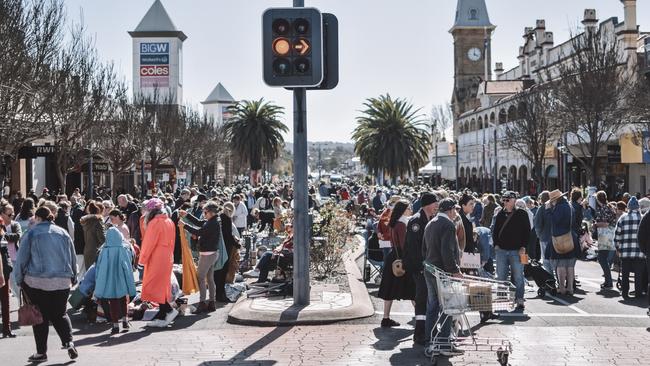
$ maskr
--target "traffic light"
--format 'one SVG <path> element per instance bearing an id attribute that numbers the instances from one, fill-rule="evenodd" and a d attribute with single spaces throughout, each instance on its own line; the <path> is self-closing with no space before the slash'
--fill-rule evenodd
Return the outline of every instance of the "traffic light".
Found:
<path id="1" fill-rule="evenodd" d="M 263 71 L 265 83 L 270 86 L 293 87 L 314 87 L 320 85 L 324 78 L 323 61 L 323 20 L 320 12 L 314 8 L 272 8 L 265 11 L 263 15 Z"/>

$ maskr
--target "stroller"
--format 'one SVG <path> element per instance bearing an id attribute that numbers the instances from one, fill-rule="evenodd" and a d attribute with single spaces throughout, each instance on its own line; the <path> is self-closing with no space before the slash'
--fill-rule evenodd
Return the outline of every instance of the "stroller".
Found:
<path id="1" fill-rule="evenodd" d="M 548 292 L 555 297 L 557 294 L 557 283 L 555 279 L 554 275 L 545 270 L 541 264 L 536 260 L 531 260 L 524 268 L 524 276 L 527 278 L 532 278 L 535 282 L 538 287 L 538 296 L 542 297 Z"/>

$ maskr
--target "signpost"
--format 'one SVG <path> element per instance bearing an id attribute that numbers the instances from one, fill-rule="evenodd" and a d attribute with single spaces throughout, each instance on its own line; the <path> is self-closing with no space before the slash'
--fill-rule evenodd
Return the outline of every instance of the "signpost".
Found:
<path id="1" fill-rule="evenodd" d="M 289 88 L 293 91 L 294 119 L 293 117 L 294 145 L 294 253 L 293 290 L 294 305 L 304 306 L 309 305 L 310 297 L 309 272 L 309 253 L 310 231 L 308 207 L 306 97 L 306 88 L 333 89 L 338 82 L 338 23 L 335 16 L 328 14 L 325 23 L 330 25 L 325 29 L 323 15 L 316 8 L 304 8 L 304 0 L 293 0 L 293 8 L 272 8 L 265 11 L 263 15 L 263 78 L 267 85 Z M 324 49 L 332 54 L 324 56 Z M 328 36 L 324 32 L 332 31 Z"/>

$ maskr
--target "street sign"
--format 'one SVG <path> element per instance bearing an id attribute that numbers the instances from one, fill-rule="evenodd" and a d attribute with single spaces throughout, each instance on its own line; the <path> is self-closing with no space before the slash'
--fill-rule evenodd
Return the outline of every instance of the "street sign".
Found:
<path id="1" fill-rule="evenodd" d="M 270 86 L 289 87 L 314 87 L 320 85 L 324 78 L 323 61 L 323 21 L 320 11 L 314 8 L 270 8 L 263 13 L 263 73 L 265 83 Z"/>
<path id="2" fill-rule="evenodd" d="M 20 148 L 18 152 L 18 159 L 30 159 L 40 157 L 55 156 L 57 149 L 54 145 L 34 145 L 32 146 L 25 146 Z"/>

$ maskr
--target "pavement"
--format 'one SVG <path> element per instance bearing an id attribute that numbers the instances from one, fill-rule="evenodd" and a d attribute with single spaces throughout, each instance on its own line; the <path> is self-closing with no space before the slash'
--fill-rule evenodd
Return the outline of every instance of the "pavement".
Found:
<path id="1" fill-rule="evenodd" d="M 222 304 L 217 311 L 206 315 L 189 315 L 180 317 L 167 329 L 146 329 L 143 322 L 133 322 L 132 332 L 109 336 L 109 326 L 87 324 L 80 315 L 72 315 L 74 336 L 80 355 L 74 363 L 69 360 L 54 331 L 50 327 L 48 365 L 263 365 L 429 365 L 430 361 L 424 357 L 422 347 L 414 347 L 412 343 L 412 306 L 409 301 L 395 302 L 391 316 L 401 323 L 400 327 L 385 329 L 380 327 L 382 301 L 376 298 L 377 286 L 368 285 L 374 306 L 375 316 L 327 325 L 258 327 L 229 324 L 226 319 L 234 304 Z M 591 365 L 648 365 L 650 350 L 647 343 L 650 338 L 650 319 L 645 315 L 647 301 L 624 302 L 615 291 L 600 292 L 600 266 L 594 262 L 578 262 L 576 271 L 582 282 L 581 290 L 573 297 L 537 298 L 534 287 L 527 292 L 526 312 L 507 314 L 500 320 L 477 326 L 478 318 L 471 313 L 469 319 L 477 336 L 484 338 L 506 338 L 513 343 L 513 351 L 509 360 L 511 365 Z M 16 339 L 0 339 L 0 366 L 25 365 L 27 357 L 35 351 L 31 328 L 16 329 Z M 440 360 L 437 365 L 498 365 L 494 352 L 467 352 L 463 356 Z M 198 300 L 196 293 L 190 297 L 190 304 Z M 12 319 L 16 321 L 15 304 Z"/>

